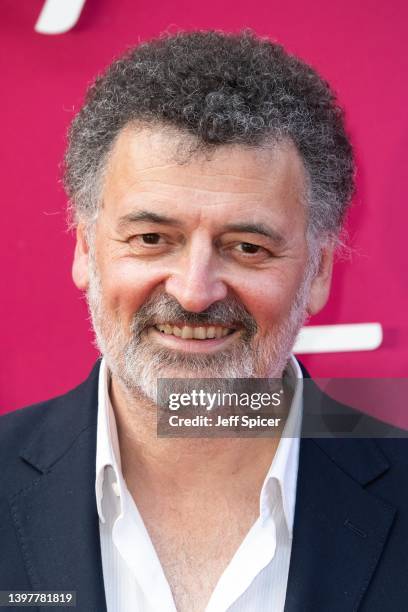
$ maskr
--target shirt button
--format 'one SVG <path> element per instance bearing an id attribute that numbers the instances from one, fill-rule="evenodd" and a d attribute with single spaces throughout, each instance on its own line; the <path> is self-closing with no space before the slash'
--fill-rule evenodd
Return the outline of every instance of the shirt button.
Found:
<path id="1" fill-rule="evenodd" d="M 117 497 L 120 497 L 120 491 L 118 483 L 115 481 L 114 481 L 111 486 L 113 491 Z"/>

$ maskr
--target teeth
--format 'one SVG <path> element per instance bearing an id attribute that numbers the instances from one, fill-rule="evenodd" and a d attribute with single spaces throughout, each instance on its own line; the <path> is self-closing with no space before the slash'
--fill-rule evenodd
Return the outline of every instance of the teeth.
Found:
<path id="1" fill-rule="evenodd" d="M 155 327 L 161 332 L 165 334 L 172 335 L 186 339 L 199 339 L 201 340 L 215 338 L 220 338 L 224 337 L 230 333 L 230 328 L 228 328 L 217 326 L 210 326 L 206 327 L 202 326 L 198 327 L 183 326 L 182 328 L 166 324 L 158 325 Z"/>
<path id="2" fill-rule="evenodd" d="M 193 334 L 194 332 L 192 328 L 190 327 L 185 326 L 182 328 L 181 337 L 184 339 L 189 339 L 193 338 Z"/>
<path id="3" fill-rule="evenodd" d="M 204 327 L 197 327 L 199 328 L 194 328 L 193 333 L 193 338 L 198 339 L 206 339 L 207 335 L 206 330 Z"/>
<path id="4" fill-rule="evenodd" d="M 216 328 L 213 326 L 211 326 L 207 328 L 207 338 L 215 338 L 216 336 Z"/>

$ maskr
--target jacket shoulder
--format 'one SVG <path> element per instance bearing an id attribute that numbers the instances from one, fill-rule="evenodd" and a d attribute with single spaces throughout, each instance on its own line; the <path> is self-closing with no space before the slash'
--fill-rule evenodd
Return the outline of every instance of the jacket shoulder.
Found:
<path id="1" fill-rule="evenodd" d="M 38 431 L 43 427 L 51 429 L 55 423 L 60 423 L 62 435 L 65 427 L 74 420 L 78 420 L 73 410 L 77 409 L 81 419 L 85 416 L 83 411 L 80 412 L 80 407 L 88 404 L 91 396 L 94 400 L 97 386 L 100 362 L 98 360 L 87 379 L 76 387 L 66 393 L 39 403 L 15 410 L 0 416 L 0 466 L 6 466 L 12 457 L 18 456 L 19 452 L 28 444 L 34 432 Z"/>
<path id="2" fill-rule="evenodd" d="M 0 457 L 7 446 L 17 441 L 21 444 L 23 440 L 25 432 L 30 433 L 46 418 L 50 411 L 64 406 L 80 389 L 81 385 L 78 386 L 66 393 L 59 396 L 21 408 L 15 410 L 0 416 Z"/>

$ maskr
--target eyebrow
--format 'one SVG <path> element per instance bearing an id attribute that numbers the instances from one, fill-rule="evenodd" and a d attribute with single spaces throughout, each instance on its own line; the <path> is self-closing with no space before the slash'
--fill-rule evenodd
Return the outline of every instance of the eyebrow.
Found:
<path id="1" fill-rule="evenodd" d="M 286 244 L 286 240 L 282 234 L 276 230 L 263 223 L 232 223 L 223 227 L 223 231 L 229 232 L 246 233 L 262 235 L 270 239 L 278 245 Z M 145 210 L 130 213 L 121 217 L 118 222 L 118 227 L 119 231 L 125 229 L 128 225 L 139 222 L 149 222 L 174 226 L 181 227 L 182 223 L 175 218 Z"/>
<path id="2" fill-rule="evenodd" d="M 225 231 L 245 233 L 259 234 L 269 238 L 274 242 L 279 245 L 283 244 L 287 241 L 282 234 L 276 230 L 262 223 L 236 223 L 232 224 L 227 224 L 224 228 Z"/>
<path id="3" fill-rule="evenodd" d="M 175 226 L 182 226 L 181 222 L 174 218 L 164 215 L 159 214 L 149 211 L 145 210 L 141 210 L 141 211 L 130 213 L 121 217 L 118 222 L 118 229 L 121 230 L 125 229 L 128 225 L 139 222 L 144 221 L 160 224 L 165 224 Z"/>

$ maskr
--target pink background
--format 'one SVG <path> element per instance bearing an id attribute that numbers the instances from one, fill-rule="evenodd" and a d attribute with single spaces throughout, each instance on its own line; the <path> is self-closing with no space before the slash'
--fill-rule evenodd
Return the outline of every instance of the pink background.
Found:
<path id="1" fill-rule="evenodd" d="M 2 412 L 63 393 L 86 377 L 96 357 L 84 300 L 71 281 L 70 272 L 74 237 L 66 231 L 65 198 L 61 184 L 59 167 L 63 154 L 67 127 L 92 78 L 127 47 L 166 30 L 205 28 L 236 30 L 249 26 L 260 34 L 270 36 L 316 67 L 333 85 L 347 111 L 348 124 L 356 149 L 359 166 L 358 192 L 350 219 L 351 245 L 356 249 L 352 261 L 337 262 L 331 299 L 325 310 L 311 322 L 318 324 L 380 322 L 384 330 L 384 343 L 377 351 L 306 356 L 302 359 L 313 376 L 408 377 L 408 288 L 406 238 L 408 219 L 407 124 L 408 4 L 402 0 L 341 0 L 305 2 L 301 0 L 208 1 L 201 3 L 178 0 L 155 2 L 144 0 L 88 0 L 76 28 L 64 35 L 44 36 L 33 31 L 44 0 L 3 0 L 0 7 L 1 83 L 1 169 L 2 227 L 0 246 L 2 263 L 0 405 Z M 372 412 L 408 427 L 408 419 L 403 410 L 392 413 L 385 405 L 372 407 Z"/>

